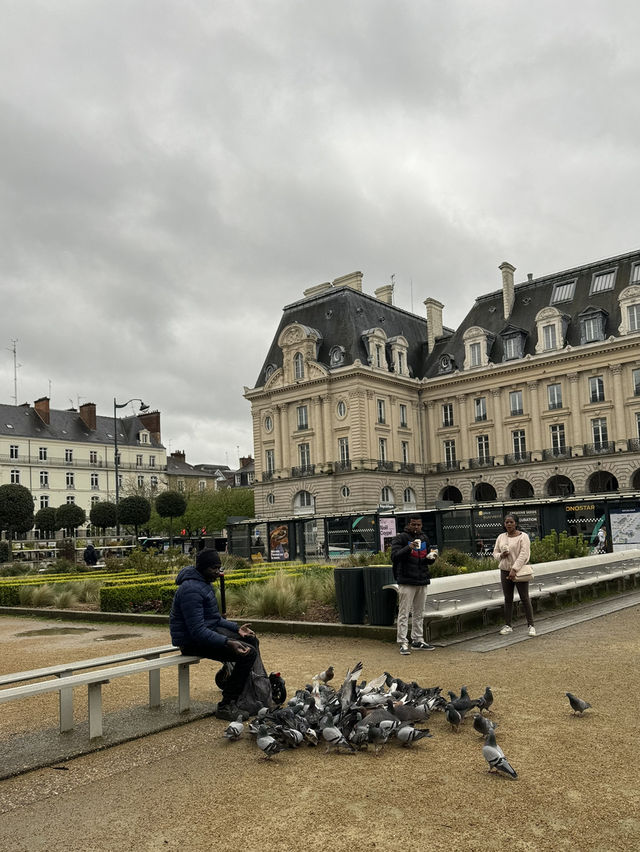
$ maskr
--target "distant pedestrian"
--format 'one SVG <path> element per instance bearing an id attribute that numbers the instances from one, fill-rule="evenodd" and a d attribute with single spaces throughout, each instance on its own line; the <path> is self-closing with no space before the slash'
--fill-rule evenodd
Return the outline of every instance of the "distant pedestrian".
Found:
<path id="1" fill-rule="evenodd" d="M 529 636 L 536 636 L 532 606 L 529 594 L 529 582 L 532 577 L 532 572 L 529 565 L 530 551 L 530 540 L 528 535 L 518 528 L 518 517 L 513 514 L 506 514 L 503 524 L 506 531 L 498 536 L 493 552 L 493 556 L 499 563 L 501 582 L 504 598 L 504 606 L 505 624 L 499 631 L 501 635 L 506 635 L 512 632 L 512 620 L 514 589 L 517 589 L 520 600 L 524 607 L 528 625 Z"/>
<path id="2" fill-rule="evenodd" d="M 596 552 L 598 554 L 602 554 L 606 553 L 606 530 L 604 526 L 601 526 L 597 533 Z"/>
<path id="3" fill-rule="evenodd" d="M 87 545 L 83 553 L 83 559 L 86 566 L 91 567 L 95 566 L 98 561 L 98 553 L 91 541 L 88 541 Z"/>

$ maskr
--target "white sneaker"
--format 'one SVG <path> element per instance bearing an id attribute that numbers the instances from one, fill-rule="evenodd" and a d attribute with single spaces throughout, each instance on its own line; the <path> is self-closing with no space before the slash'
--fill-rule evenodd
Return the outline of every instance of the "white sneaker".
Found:
<path id="1" fill-rule="evenodd" d="M 513 628 L 509 625 L 505 625 L 500 629 L 499 634 L 502 635 L 507 635 L 513 632 Z"/>
<path id="2" fill-rule="evenodd" d="M 528 634 L 530 637 L 534 637 L 537 635 L 535 627 L 536 626 L 530 625 L 528 629 Z"/>
<path id="3" fill-rule="evenodd" d="M 400 654 L 403 655 L 409 655 L 410 651 L 409 644 L 406 642 L 401 644 L 400 649 Z"/>

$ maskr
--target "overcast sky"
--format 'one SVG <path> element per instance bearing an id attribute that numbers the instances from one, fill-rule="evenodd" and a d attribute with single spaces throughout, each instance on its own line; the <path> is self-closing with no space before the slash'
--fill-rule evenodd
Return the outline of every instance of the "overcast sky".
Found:
<path id="1" fill-rule="evenodd" d="M 639 248 L 640 4 L 635 0 L 525 0 L 322 0 L 0 0 L 0 403 L 14 403 L 13 339 L 18 341 L 18 404 L 50 394 L 54 409 L 95 401 L 99 414 L 110 415 L 113 403 L 137 396 L 162 412 L 162 436 L 168 451 L 185 450 L 188 461 L 236 464 L 238 456 L 252 453 L 250 409 L 241 392 L 254 384 L 285 305 L 300 298 L 304 288 L 361 269 L 367 293 L 396 276 L 395 304 L 422 314 L 427 295 L 444 302 L 444 324 L 455 327 L 479 294 L 500 288 L 499 264 L 506 259 L 517 267 L 516 282 Z"/>

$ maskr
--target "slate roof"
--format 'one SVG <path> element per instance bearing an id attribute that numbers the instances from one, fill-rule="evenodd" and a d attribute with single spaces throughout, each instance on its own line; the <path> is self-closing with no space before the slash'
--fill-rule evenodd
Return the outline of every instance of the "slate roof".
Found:
<path id="1" fill-rule="evenodd" d="M 629 285 L 633 264 L 640 261 L 640 250 L 631 253 L 602 260 L 515 285 L 515 296 L 512 310 L 508 320 L 504 319 L 502 289 L 479 297 L 454 334 L 437 340 L 433 352 L 428 355 L 418 371 L 421 376 L 431 378 L 439 376 L 438 363 L 441 356 L 446 353 L 452 357 L 456 368 L 462 370 L 465 355 L 463 337 L 465 331 L 474 326 L 480 326 L 496 338 L 489 352 L 489 362 L 503 363 L 503 340 L 500 334 L 509 326 L 526 331 L 523 355 L 534 355 L 537 341 L 536 316 L 543 307 L 552 306 L 569 319 L 566 335 L 566 345 L 580 346 L 580 328 L 579 315 L 589 308 L 604 309 L 606 318 L 604 337 L 617 336 L 621 319 L 618 299 L 620 292 Z M 611 269 L 616 269 L 614 289 L 590 295 L 591 285 L 594 273 L 602 272 Z M 554 284 L 571 281 L 576 279 L 573 298 L 569 301 L 561 302 L 551 305 Z"/>
<path id="2" fill-rule="evenodd" d="M 25 404 L 17 406 L 0 404 L 0 435 L 11 437 L 31 439 L 42 441 L 51 440 L 72 442 L 93 443 L 97 445 L 112 445 L 114 438 L 114 422 L 112 417 L 96 416 L 96 430 L 90 430 L 82 420 L 77 410 L 60 410 L 50 409 L 50 425 L 45 424 L 32 406 Z M 136 415 L 118 419 L 119 428 L 118 443 L 124 446 L 139 446 L 138 433 L 146 428 Z M 162 444 L 155 441 L 152 433 L 146 447 L 163 448 Z"/>
<path id="3" fill-rule="evenodd" d="M 265 384 L 265 370 L 270 363 L 282 368 L 282 352 L 276 342 L 285 327 L 295 322 L 317 330 L 322 337 L 317 360 L 329 368 L 329 351 L 335 346 L 345 347 L 343 366 L 352 365 L 357 358 L 364 364 L 368 364 L 368 355 L 362 336 L 365 331 L 377 327 L 384 329 L 388 339 L 401 334 L 407 339 L 409 347 L 407 363 L 412 375 L 418 376 L 426 358 L 427 335 L 426 319 L 384 302 L 375 297 L 343 285 L 286 306 L 262 368 L 257 378 L 256 388 Z"/>

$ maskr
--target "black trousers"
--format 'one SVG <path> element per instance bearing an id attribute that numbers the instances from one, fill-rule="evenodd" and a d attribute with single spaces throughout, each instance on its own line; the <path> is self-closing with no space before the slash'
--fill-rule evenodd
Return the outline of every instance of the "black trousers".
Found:
<path id="1" fill-rule="evenodd" d="M 259 651 L 259 642 L 257 637 L 253 636 L 242 637 L 237 633 L 222 628 L 218 631 L 230 638 L 252 646 L 247 654 L 239 654 L 227 645 L 217 646 L 206 643 L 195 642 L 181 647 L 182 654 L 198 656 L 222 662 L 234 662 L 233 670 L 225 682 L 222 691 L 222 703 L 227 704 L 235 700 L 240 696 Z"/>
<path id="2" fill-rule="evenodd" d="M 531 601 L 529 595 L 529 581 L 517 582 L 508 579 L 508 572 L 500 570 L 502 588 L 504 596 L 504 610 L 505 624 L 511 626 L 512 618 L 514 594 L 514 588 L 517 589 L 520 600 L 523 605 L 528 625 L 533 625 L 533 611 Z"/>

